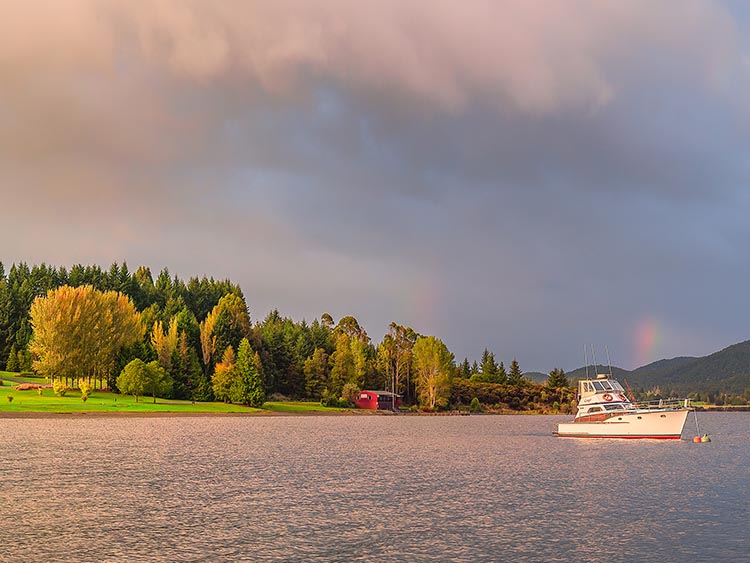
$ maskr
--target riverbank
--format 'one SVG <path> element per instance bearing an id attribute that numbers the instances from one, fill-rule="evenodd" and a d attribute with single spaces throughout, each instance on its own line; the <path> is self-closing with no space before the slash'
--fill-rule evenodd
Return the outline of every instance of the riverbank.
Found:
<path id="1" fill-rule="evenodd" d="M 344 414 L 355 412 L 351 409 L 329 408 L 315 402 L 273 401 L 265 403 L 261 409 L 219 402 L 197 402 L 145 397 L 139 397 L 137 401 L 133 396 L 116 394 L 111 392 L 98 390 L 91 393 L 84 402 L 79 391 L 70 390 L 63 396 L 56 396 L 52 389 L 41 389 L 17 390 L 5 383 L 0 388 L 0 417 L 7 418 L 12 417 L 67 416 L 219 416 L 265 416 L 327 414 Z"/>

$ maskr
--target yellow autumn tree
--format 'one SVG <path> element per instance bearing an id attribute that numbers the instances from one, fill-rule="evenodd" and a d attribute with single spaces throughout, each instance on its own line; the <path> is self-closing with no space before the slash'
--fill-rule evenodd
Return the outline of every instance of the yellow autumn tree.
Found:
<path id="1" fill-rule="evenodd" d="M 252 327 L 246 303 L 242 297 L 232 293 L 228 293 L 221 298 L 217 304 L 200 324 L 200 337 L 203 359 L 207 374 L 211 372 L 212 365 L 228 346 L 237 348 L 242 338 L 250 336 Z"/>
<path id="2" fill-rule="evenodd" d="M 413 352 L 416 382 L 416 389 L 420 404 L 431 409 L 447 404 L 450 394 L 452 374 L 454 370 L 454 358 L 445 345 L 441 340 L 432 336 L 418 338 L 413 348 Z"/>
<path id="3" fill-rule="evenodd" d="M 178 326 L 177 315 L 171 319 L 168 329 L 164 331 L 162 321 L 155 321 L 153 327 L 151 337 L 151 342 L 157 354 L 159 364 L 167 371 L 171 370 L 172 355 L 177 348 L 179 339 L 178 334 Z"/>
<path id="4" fill-rule="evenodd" d="M 211 364 L 214 357 L 217 341 L 217 337 L 214 333 L 214 329 L 216 322 L 217 314 L 213 311 L 209 312 L 205 319 L 200 324 L 200 336 L 201 348 L 204 365 L 206 370 L 206 374 L 210 373 Z"/>
<path id="5" fill-rule="evenodd" d="M 96 381 L 102 382 L 114 369 L 116 355 L 123 348 L 137 342 L 144 336 L 139 314 L 129 297 L 117 292 L 101 292 L 90 286 L 63 286 L 48 292 L 46 296 L 36 298 L 31 307 L 30 312 L 33 335 L 30 350 L 36 359 L 33 366 L 36 371 L 54 380 L 75 381 L 80 377 L 89 382 Z"/>

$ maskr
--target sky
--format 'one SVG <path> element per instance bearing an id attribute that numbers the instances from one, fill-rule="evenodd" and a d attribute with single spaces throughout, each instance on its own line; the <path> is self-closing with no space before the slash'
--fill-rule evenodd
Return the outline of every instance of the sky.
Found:
<path id="1" fill-rule="evenodd" d="M 705 355 L 750 337 L 750 259 L 750 16 L 745 3 L 691 0 L 409 0 L 246 0 L 238 1 L 2 0 L 0 40 L 0 262 L 61 265 L 126 263 L 180 275 L 228 278 L 241 285 L 255 321 L 274 308 L 294 319 L 354 315 L 377 343 L 393 321 L 442 338 L 458 358 L 478 359 L 486 346 L 507 364 L 516 357 L 525 372 L 582 366 L 584 344 L 595 345 L 600 362 L 607 346 L 613 364 L 630 369 L 662 358 Z"/>

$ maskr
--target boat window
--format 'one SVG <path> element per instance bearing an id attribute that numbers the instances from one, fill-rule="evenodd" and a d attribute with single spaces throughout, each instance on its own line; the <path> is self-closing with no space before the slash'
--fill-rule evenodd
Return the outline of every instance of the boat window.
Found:
<path id="1" fill-rule="evenodd" d="M 613 410 L 624 410 L 624 407 L 620 404 L 605 404 L 604 406 L 606 410 L 610 411 Z"/>
<path id="2" fill-rule="evenodd" d="M 601 383 L 605 390 L 612 390 L 612 388 L 609 382 L 609 381 L 604 380 L 606 381 L 602 381 Z"/>
<path id="3" fill-rule="evenodd" d="M 593 390 L 591 384 L 588 382 L 584 382 L 584 389 L 586 392 L 590 392 Z"/>
<path id="4" fill-rule="evenodd" d="M 600 381 L 593 381 L 592 384 L 596 390 L 601 391 L 603 390 L 603 388 Z"/>
<path id="5" fill-rule="evenodd" d="M 602 407 L 598 406 L 593 407 L 589 408 L 588 413 L 600 412 L 603 411 Z"/>
<path id="6" fill-rule="evenodd" d="M 619 382 L 613 380 L 611 382 L 613 389 L 620 391 L 624 391 L 623 387 L 619 383 Z"/>

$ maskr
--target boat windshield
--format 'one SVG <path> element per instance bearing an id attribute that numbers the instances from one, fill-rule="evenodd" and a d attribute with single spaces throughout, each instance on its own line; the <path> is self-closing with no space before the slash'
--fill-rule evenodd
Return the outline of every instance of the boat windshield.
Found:
<path id="1" fill-rule="evenodd" d="M 624 391 L 623 387 L 615 380 L 599 380 L 595 381 L 583 381 L 583 389 L 585 392 L 608 391 Z"/>
<path id="2" fill-rule="evenodd" d="M 625 410 L 625 407 L 621 404 L 607 404 L 603 405 L 605 409 L 609 411 L 616 410 Z"/>

